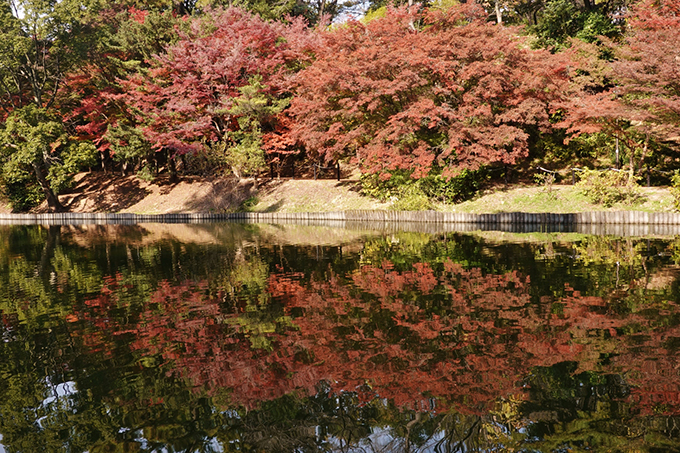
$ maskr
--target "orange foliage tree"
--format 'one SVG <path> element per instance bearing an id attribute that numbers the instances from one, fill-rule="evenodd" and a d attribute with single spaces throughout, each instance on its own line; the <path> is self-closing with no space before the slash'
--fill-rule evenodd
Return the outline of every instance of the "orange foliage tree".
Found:
<path id="1" fill-rule="evenodd" d="M 152 67 L 148 74 L 138 74 L 123 83 L 127 91 L 119 97 L 131 107 L 139 124 L 143 124 L 145 135 L 155 149 L 167 148 L 179 154 L 201 150 L 209 143 L 229 142 L 228 132 L 239 131 L 239 116 L 244 114 L 234 113 L 235 99 L 242 95 L 241 88 L 256 80 L 257 91 L 272 102 L 287 95 L 287 78 L 310 58 L 314 39 L 304 22 L 296 19 L 287 24 L 280 22 L 270 22 L 239 8 L 213 9 L 208 14 L 191 20 L 187 31 L 182 33 L 178 42 L 168 47 L 165 53 L 153 56 L 150 62 Z M 263 133 L 268 134 L 265 144 L 281 153 L 281 142 L 272 137 L 281 131 L 281 126 L 275 117 L 258 118 Z"/>
<path id="2" fill-rule="evenodd" d="M 293 133 L 309 153 L 329 161 L 341 158 L 354 158 L 360 162 L 366 172 L 384 175 L 398 169 L 410 171 L 415 178 L 427 175 L 434 166 L 443 169 L 445 177 L 453 175 L 462 168 L 474 169 L 495 162 L 512 163 L 528 155 L 529 132 L 550 129 L 550 115 L 564 91 L 568 77 L 564 56 L 529 49 L 515 28 L 493 26 L 485 21 L 486 15 L 477 5 L 463 4 L 443 13 L 432 10 L 421 17 L 406 9 L 388 10 L 387 15 L 366 23 L 352 22 L 326 33 L 316 60 L 297 76 L 297 94 L 293 101 L 291 112 L 296 121 Z"/>

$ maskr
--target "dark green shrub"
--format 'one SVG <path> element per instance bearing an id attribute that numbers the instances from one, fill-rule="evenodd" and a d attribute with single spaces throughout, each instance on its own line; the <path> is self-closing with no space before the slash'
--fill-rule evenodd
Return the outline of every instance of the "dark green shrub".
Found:
<path id="1" fill-rule="evenodd" d="M 13 211 L 18 212 L 25 212 L 38 205 L 44 200 L 45 196 L 39 185 L 29 180 L 25 180 L 23 181 L 10 183 L 5 185 L 5 194 Z"/>
<path id="2" fill-rule="evenodd" d="M 680 172 L 676 170 L 674 174 L 671 179 L 671 183 L 670 192 L 673 197 L 673 201 L 674 207 L 676 211 L 680 211 Z"/>
<path id="3" fill-rule="evenodd" d="M 429 197 L 442 202 L 449 203 L 455 203 L 465 201 L 475 196 L 489 176 L 484 170 L 471 171 L 466 169 L 461 171 L 456 177 L 446 178 L 440 175 L 433 175 L 422 178 L 420 183 L 424 193 Z"/>
<path id="4" fill-rule="evenodd" d="M 632 204 L 639 202 L 641 197 L 639 193 L 635 177 L 633 181 L 629 181 L 629 174 L 623 171 L 607 170 L 602 171 L 596 170 L 586 170 L 580 173 L 580 180 L 577 184 L 581 192 L 590 202 L 608 207 L 618 202 L 622 202 Z"/>
<path id="5" fill-rule="evenodd" d="M 395 209 L 410 210 L 416 210 L 431 209 L 433 201 L 448 203 L 453 203 L 467 200 L 476 194 L 487 179 L 486 171 L 481 170 L 477 171 L 463 170 L 459 175 L 448 179 L 436 173 L 419 179 L 412 179 L 408 173 L 403 171 L 394 172 L 389 179 L 382 179 L 377 175 L 362 175 L 362 193 L 384 201 L 393 200 Z"/>

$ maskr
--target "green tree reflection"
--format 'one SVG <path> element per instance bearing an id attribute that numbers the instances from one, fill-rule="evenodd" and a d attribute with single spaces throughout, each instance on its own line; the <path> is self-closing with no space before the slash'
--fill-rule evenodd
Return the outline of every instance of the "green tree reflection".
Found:
<path id="1" fill-rule="evenodd" d="M 170 237 L 153 238 L 145 227 L 50 228 L 12 227 L 0 232 L 0 308 L 3 324 L 0 357 L 0 432 L 7 451 L 430 451 L 555 451 L 570 450 L 655 451 L 679 449 L 677 419 L 680 410 L 678 285 L 671 242 L 588 237 L 572 242 L 555 239 L 510 244 L 458 233 L 438 236 L 399 234 L 367 238 L 350 248 L 281 245 L 262 240 L 254 226 L 211 226 L 211 241 L 202 245 Z"/>

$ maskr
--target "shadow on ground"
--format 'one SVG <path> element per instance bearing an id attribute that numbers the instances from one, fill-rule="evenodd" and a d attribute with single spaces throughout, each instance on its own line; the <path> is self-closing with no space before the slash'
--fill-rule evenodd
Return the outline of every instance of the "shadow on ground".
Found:
<path id="1" fill-rule="evenodd" d="M 336 185 L 336 187 L 340 187 L 345 188 L 350 191 L 358 193 L 361 193 L 362 185 L 360 181 L 356 180 L 347 180 L 343 181 L 339 181 Z"/>
<path id="2" fill-rule="evenodd" d="M 116 212 L 131 207 L 139 202 L 152 192 L 145 187 L 146 183 L 136 178 L 119 176 L 102 173 L 89 173 L 78 181 L 72 189 L 60 195 L 60 199 L 68 211 L 80 210 L 84 207 L 91 212 Z"/>
<path id="3" fill-rule="evenodd" d="M 176 212 L 202 212 L 231 211 L 239 210 L 245 201 L 254 196 L 257 192 L 257 182 L 252 180 L 238 180 L 234 178 L 219 179 L 209 182 L 208 186 L 204 186 L 193 193 L 191 198 L 185 202 L 184 206 L 179 208 Z"/>

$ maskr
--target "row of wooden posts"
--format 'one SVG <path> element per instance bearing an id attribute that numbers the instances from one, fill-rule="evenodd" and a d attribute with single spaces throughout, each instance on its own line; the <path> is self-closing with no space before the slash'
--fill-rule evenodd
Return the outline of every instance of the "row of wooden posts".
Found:
<path id="1" fill-rule="evenodd" d="M 369 211 L 351 210 L 338 212 L 312 212 L 290 213 L 268 212 L 202 213 L 148 214 L 118 213 L 62 213 L 40 214 L 0 214 L 0 224 L 81 224 L 85 223 L 104 224 L 171 223 L 199 223 L 229 221 L 260 223 L 303 223 L 314 221 L 379 222 L 396 222 L 448 224 L 501 225 L 558 225 L 611 224 L 680 225 L 680 213 L 668 212 L 647 212 L 633 211 L 566 213 L 540 213 L 506 212 L 488 214 L 424 211 Z"/>

